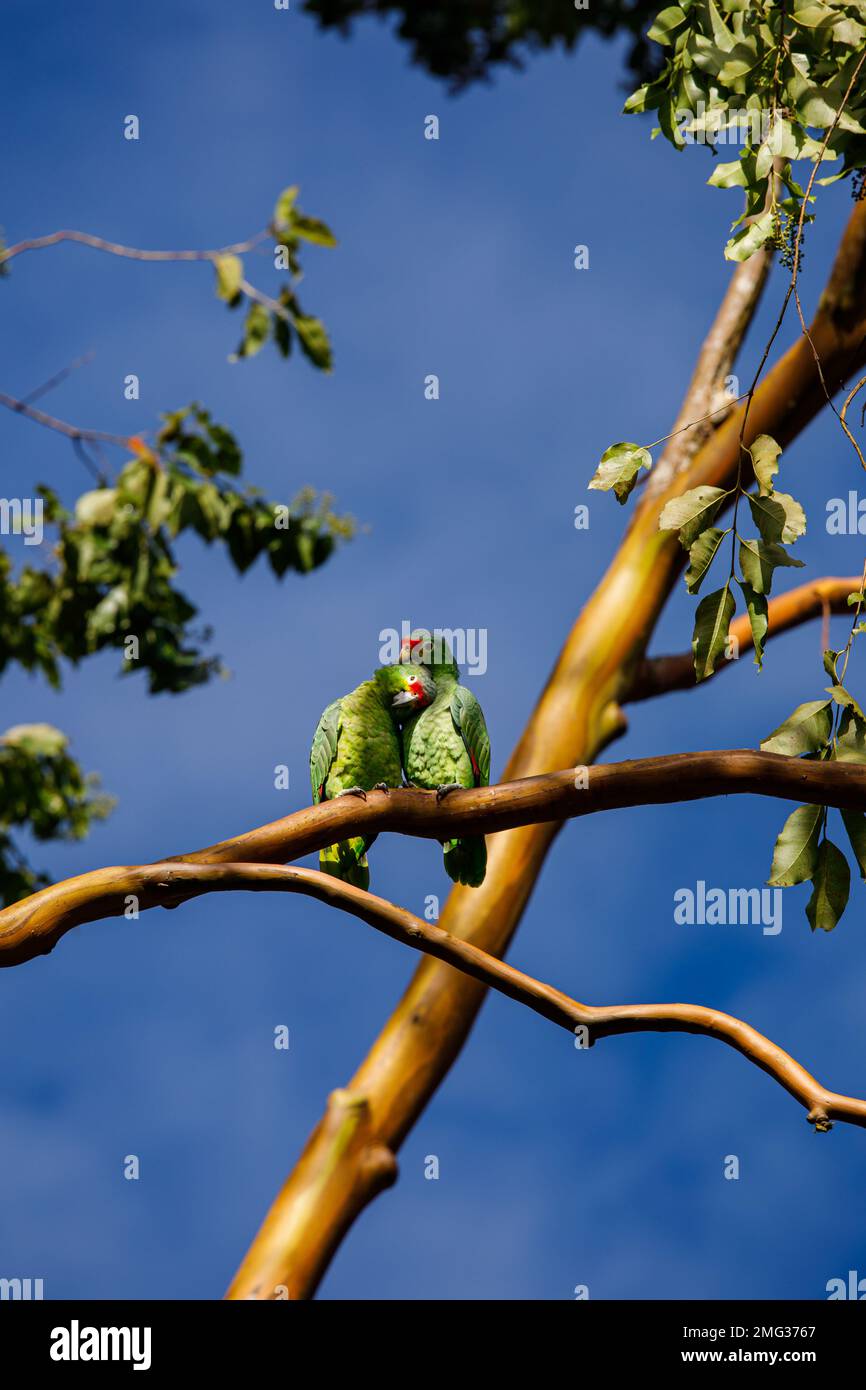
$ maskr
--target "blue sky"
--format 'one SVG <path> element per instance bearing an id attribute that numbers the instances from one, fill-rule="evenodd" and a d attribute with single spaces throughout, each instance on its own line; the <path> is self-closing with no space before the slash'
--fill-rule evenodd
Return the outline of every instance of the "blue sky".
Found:
<path id="1" fill-rule="evenodd" d="M 147 698 L 141 679 L 118 680 L 111 655 L 69 673 L 61 695 L 15 672 L 4 679 L 2 725 L 47 719 L 70 733 L 75 754 L 120 800 L 114 816 L 82 845 L 36 847 L 35 858 L 56 877 L 191 849 L 287 813 L 308 802 L 307 751 L 321 709 L 376 665 L 380 631 L 403 622 L 488 630 L 488 672 L 470 682 L 486 711 L 498 777 L 573 618 L 601 575 L 626 519 L 612 499 L 584 490 L 599 454 L 615 439 L 653 440 L 669 429 L 698 346 L 730 272 L 721 251 L 737 195 L 705 188 L 709 156 L 649 142 L 649 122 L 621 117 L 622 52 L 591 37 L 574 56 L 546 55 L 456 99 L 416 68 L 383 24 L 364 22 L 347 43 L 299 12 L 219 0 L 43 9 L 6 0 L 0 74 L 0 218 L 8 241 L 69 226 L 145 247 L 217 246 L 263 226 L 281 187 L 299 182 L 302 207 L 332 224 L 341 246 L 307 253 L 303 303 L 326 320 L 336 348 L 332 377 L 266 350 L 253 362 L 229 365 L 239 323 L 214 299 L 208 267 L 137 265 L 68 245 L 20 258 L 1 290 L 0 389 L 21 396 L 90 347 L 97 356 L 45 402 L 79 424 L 125 433 L 152 428 L 159 411 L 201 398 L 243 441 L 248 478 L 281 499 L 306 483 L 328 489 L 369 528 L 317 574 L 278 582 L 257 567 L 242 579 L 193 538 L 180 544 L 181 585 L 200 606 L 233 676 L 182 697 Z M 44 1277 L 47 1297 L 219 1297 L 332 1088 L 348 1079 L 402 990 L 415 958 L 351 920 L 295 898 L 235 895 L 76 930 L 49 957 L 0 975 L 4 1058 L 0 1098 L 0 1276 Z M 709 1040 L 675 1035 L 609 1039 L 586 1055 L 562 1032 L 503 998 L 490 998 L 459 1063 L 402 1149 L 400 1182 L 362 1216 L 322 1284 L 322 1298 L 570 1298 L 581 1283 L 596 1297 L 822 1297 L 828 1279 L 866 1268 L 862 1207 L 863 1133 L 843 1127 L 816 1137 L 793 1100 L 736 1054 Z M 777 1039 L 834 1090 L 864 1092 L 863 885 L 832 936 L 810 934 L 803 888 L 785 893 L 783 930 L 675 924 L 673 893 L 682 886 L 761 886 L 786 806 L 773 800 L 737 798 L 589 817 L 562 831 L 508 958 L 588 1002 L 691 999 L 733 1011 Z M 708 687 L 637 707 L 611 758 L 752 745 L 825 684 L 815 625 L 773 643 L 763 675 L 748 660 Z M 853 453 L 825 419 L 807 430 L 781 464 L 811 523 L 797 550 L 813 575 L 860 570 L 863 538 L 827 535 L 826 501 L 861 485 Z M 72 501 L 90 482 L 63 439 L 4 414 L 0 445 L 9 497 L 45 480 Z M 448 888 L 437 846 L 389 838 L 372 851 L 373 889 L 415 911 Z M 803 292 L 811 305 L 851 201 L 831 188 L 807 243 Z M 680 584 L 657 630 L 656 651 L 688 645 L 694 606 Z M 744 380 L 776 315 L 783 281 L 775 275 L 742 363 Z M 574 531 L 574 505 L 590 500 L 590 530 Z M 123 1156 L 140 1156 L 141 1181 L 123 1180 Z M 140 375 L 141 401 L 123 400 L 126 373 Z M 141 140 L 122 139 L 126 114 L 140 116 Z M 440 116 L 440 141 L 423 140 L 424 116 Z M 290 790 L 274 790 L 274 764 L 290 766 Z M 441 400 L 424 400 L 426 374 L 440 375 Z M 574 271 L 574 244 L 589 246 L 590 270 Z M 277 1024 L 291 1029 L 288 1054 L 271 1044 Z M 439 1182 L 424 1180 L 425 1155 L 439 1156 Z M 723 1178 L 727 1154 L 740 1157 L 740 1180 Z"/>

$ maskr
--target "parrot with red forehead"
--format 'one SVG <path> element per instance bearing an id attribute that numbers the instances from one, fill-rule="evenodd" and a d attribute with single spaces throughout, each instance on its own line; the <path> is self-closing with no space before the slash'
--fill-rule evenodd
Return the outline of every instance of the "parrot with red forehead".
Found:
<path id="1" fill-rule="evenodd" d="M 313 738 L 310 759 L 313 804 L 347 794 L 366 798 L 366 791 L 403 785 L 399 721 L 433 702 L 436 687 L 427 669 L 418 665 L 392 665 L 381 668 L 349 694 L 332 702 L 323 712 Z M 367 852 L 377 836 L 370 835 L 353 837 L 320 850 L 319 864 L 322 871 L 365 890 L 370 886 Z"/>
<path id="2" fill-rule="evenodd" d="M 431 703 L 411 712 L 403 727 L 403 766 L 410 785 L 436 790 L 439 800 L 451 790 L 489 785 L 490 741 L 481 707 L 473 692 L 459 684 L 459 670 L 449 645 L 440 634 L 418 628 L 401 643 L 400 662 L 420 671 L 428 669 L 435 685 L 435 696 Z M 444 867 L 452 881 L 475 887 L 484 882 L 487 859 L 484 836 L 468 836 L 443 842 Z"/>

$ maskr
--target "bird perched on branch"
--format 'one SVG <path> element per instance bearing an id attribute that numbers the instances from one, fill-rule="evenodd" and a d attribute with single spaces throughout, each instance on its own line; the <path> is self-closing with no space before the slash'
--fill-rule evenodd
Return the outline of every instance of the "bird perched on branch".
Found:
<path id="1" fill-rule="evenodd" d="M 347 794 L 364 798 L 369 790 L 399 786 L 403 783 L 399 720 L 430 704 L 435 696 L 435 685 L 429 672 L 417 664 L 380 667 L 372 676 L 347 695 L 330 703 L 321 716 L 313 740 L 310 758 L 313 804 Z M 367 852 L 377 836 L 356 836 L 320 850 L 320 869 L 359 888 L 369 888 Z"/>
<path id="2" fill-rule="evenodd" d="M 402 730 L 404 770 L 410 785 L 436 790 L 439 799 L 455 789 L 489 785 L 490 741 L 481 706 L 472 692 L 459 684 L 459 670 L 449 645 L 440 634 L 417 628 L 401 645 L 400 662 L 418 671 L 429 670 L 435 684 L 435 697 L 429 705 L 411 713 Z M 453 881 L 475 887 L 485 880 L 487 858 L 484 836 L 471 836 L 444 841 L 443 848 L 445 870 Z"/>

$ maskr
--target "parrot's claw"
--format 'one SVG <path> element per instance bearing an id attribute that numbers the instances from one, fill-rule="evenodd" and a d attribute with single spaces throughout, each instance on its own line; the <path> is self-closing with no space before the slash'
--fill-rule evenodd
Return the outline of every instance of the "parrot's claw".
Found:
<path id="1" fill-rule="evenodd" d="M 381 790 L 387 793 L 390 789 L 389 786 L 386 782 L 382 781 L 375 784 L 373 790 Z"/>
<path id="2" fill-rule="evenodd" d="M 337 793 L 337 797 L 350 796 L 357 796 L 366 801 L 367 797 L 367 794 L 365 790 L 359 786 L 345 788 Z"/>
<path id="3" fill-rule="evenodd" d="M 443 784 L 437 787 L 436 792 L 436 798 L 438 804 L 450 793 L 457 790 L 463 790 L 461 784 L 455 783 Z"/>

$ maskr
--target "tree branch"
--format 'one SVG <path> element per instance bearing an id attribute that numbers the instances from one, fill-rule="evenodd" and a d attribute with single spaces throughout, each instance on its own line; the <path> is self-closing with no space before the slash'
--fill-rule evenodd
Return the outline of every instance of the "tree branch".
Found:
<path id="1" fill-rule="evenodd" d="M 243 890 L 299 893 L 351 914 L 388 937 L 454 967 L 468 977 L 503 994 L 571 1032 L 587 1030 L 580 1042 L 587 1048 L 606 1036 L 663 1031 L 705 1035 L 726 1043 L 772 1077 L 807 1109 L 807 1119 L 820 1131 L 828 1131 L 835 1119 L 866 1128 L 866 1101 L 827 1090 L 787 1052 L 742 1020 L 703 1005 L 675 1003 L 597 1006 L 583 1004 L 393 904 L 319 872 L 302 868 L 252 863 L 193 864 L 165 863 L 100 871 L 99 897 L 90 900 L 101 916 L 117 915 L 130 888 L 154 905 L 169 907 L 206 893 Z M 358 1211 L 396 1178 L 396 1162 L 390 1149 L 376 1141 L 367 1100 L 346 1090 L 332 1093 L 327 1114 L 317 1134 L 335 1159 L 351 1149 L 353 1166 L 334 1165 L 345 1186 L 342 1201 Z M 227 1295 L 231 1299 L 274 1299 L 285 1286 L 293 1298 L 315 1278 L 316 1269 L 304 1267 L 307 1236 L 277 1201 Z M 332 1245 L 340 1232 L 328 1228 L 319 1232 L 320 1241 Z M 312 1191 L 321 1179 L 316 1165 L 305 1175 Z M 66 888 L 74 905 L 80 880 L 72 880 Z"/>
<path id="2" fill-rule="evenodd" d="M 117 435 L 101 431 L 78 427 L 33 407 L 25 400 L 20 400 L 0 391 L 0 405 L 35 422 L 52 429 L 75 441 L 88 441 L 109 443 L 125 448 L 130 447 L 130 437 Z"/>
<path id="3" fill-rule="evenodd" d="M 664 452 L 648 477 L 645 493 L 649 496 L 659 496 L 684 472 L 704 442 L 720 424 L 718 403 L 757 308 L 771 268 L 774 254 L 772 246 L 766 245 L 738 266 L 731 277 L 715 319 L 700 350 L 694 372 Z M 734 407 L 735 401 L 728 402 L 728 414 Z"/>
<path id="4" fill-rule="evenodd" d="M 770 600 L 768 607 L 768 640 L 817 616 L 848 612 L 847 598 L 850 593 L 859 591 L 860 576 L 845 578 L 823 578 L 799 586 Z M 636 702 L 675 690 L 696 687 L 693 654 L 689 651 L 676 654 L 645 659 L 638 668 L 633 685 L 626 698 L 630 702 Z M 751 627 L 748 616 L 744 613 L 731 623 L 730 634 L 745 649 L 753 646 Z M 714 676 L 735 663 L 723 660 L 716 668 Z"/>
<path id="5" fill-rule="evenodd" d="M 19 404 L 26 407 L 31 405 L 36 400 L 53 390 L 77 370 L 91 362 L 95 355 L 92 349 L 70 362 L 25 396 Z"/>
<path id="6" fill-rule="evenodd" d="M 660 511 L 667 499 L 702 483 L 730 486 L 740 463 L 741 411 L 733 411 L 661 496 L 645 488 L 620 549 L 576 622 L 503 775 L 505 779 L 530 777 L 570 765 L 591 762 L 624 725 L 620 704 L 629 691 L 655 625 L 684 563 L 677 537 L 657 529 Z M 395 1152 L 458 1055 L 484 999 L 484 987 L 434 960 L 425 960 L 344 1095 L 366 1108 L 368 1143 Z M 340 1240 L 365 1203 L 355 1178 L 360 1160 L 351 1144 L 338 1154 L 331 1149 L 327 1123 L 318 1127 L 278 1199 L 279 1221 L 269 1223 L 270 1250 L 284 1249 L 286 1281 L 296 1297 L 312 1294 Z M 440 918 L 443 928 L 499 957 L 504 953 L 520 920 L 558 827 L 553 822 L 513 829 L 491 842 L 486 881 L 479 889 L 454 888 Z M 834 393 L 866 359 L 866 202 L 855 205 L 810 331 L 829 390 Z M 743 441 L 748 446 L 758 433 L 769 433 L 784 446 L 818 413 L 826 399 L 810 346 L 801 337 L 756 388 Z M 254 1285 L 254 1265 L 246 1264 L 246 1279 Z"/>
<path id="7" fill-rule="evenodd" d="M 75 242 L 119 257 L 153 262 L 196 261 L 213 261 L 222 256 L 243 254 L 253 250 L 271 235 L 270 228 L 265 228 L 244 241 L 213 250 L 145 250 L 110 241 L 94 235 L 74 230 L 61 230 L 43 236 L 20 241 L 0 252 L 0 267 L 25 252 L 46 248 L 64 242 Z"/>
<path id="8" fill-rule="evenodd" d="M 487 787 L 456 791 L 440 802 L 434 793 L 409 788 L 370 792 L 365 801 L 347 796 L 306 808 L 282 819 L 203 849 L 144 866 L 114 866 L 92 871 L 48 887 L 0 911 L 0 967 L 17 965 L 46 953 L 74 926 L 124 912 L 131 897 L 138 912 L 156 906 L 173 906 L 184 899 L 184 873 L 169 873 L 169 869 L 189 868 L 189 882 L 196 884 L 196 867 L 264 864 L 261 882 L 268 887 L 268 872 L 281 861 L 298 858 L 348 836 L 394 831 L 418 838 L 444 839 L 459 835 L 495 833 L 630 806 L 674 803 L 732 794 L 755 794 L 866 812 L 866 769 L 842 762 L 820 763 L 746 749 L 688 753 L 564 771 Z M 220 874 L 204 876 L 219 887 Z"/>

